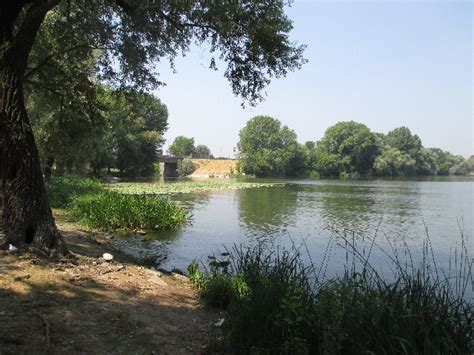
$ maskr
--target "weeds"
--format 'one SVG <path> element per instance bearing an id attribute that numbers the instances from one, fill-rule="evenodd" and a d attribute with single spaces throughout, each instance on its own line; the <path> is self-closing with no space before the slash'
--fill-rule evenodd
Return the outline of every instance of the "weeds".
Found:
<path id="1" fill-rule="evenodd" d="M 147 195 L 127 195 L 108 191 L 96 194 L 79 196 L 74 199 L 72 203 L 72 211 L 79 218 L 81 222 L 90 227 L 105 229 L 111 229 L 120 228 L 133 229 L 137 228 L 147 230 L 171 229 L 176 228 L 185 223 L 187 219 L 185 211 L 176 203 L 165 198 Z"/>
<path id="2" fill-rule="evenodd" d="M 388 282 L 375 272 L 366 258 L 355 249 L 351 249 L 353 259 L 359 259 L 362 268 L 358 272 L 354 265 L 348 268 L 342 277 L 329 280 L 316 279 L 326 265 L 323 261 L 319 270 L 313 265 L 304 265 L 298 248 L 290 250 L 267 249 L 262 245 L 250 248 L 234 247 L 230 256 L 231 264 L 226 272 L 215 269 L 204 275 L 195 264 L 189 269 L 191 280 L 199 282 L 202 297 L 207 304 L 227 309 L 227 317 L 221 329 L 220 347 L 227 351 L 240 352 L 336 354 L 468 354 L 472 353 L 473 319 L 473 307 L 458 290 L 464 290 L 472 278 L 471 265 L 459 265 L 466 271 L 462 287 L 453 286 L 452 280 L 440 277 L 427 261 L 429 253 L 429 242 L 425 242 L 424 261 L 418 269 L 402 266 L 395 257 L 396 270 L 393 281 Z M 237 285 L 244 285 L 244 292 L 239 291 Z M 470 260 L 466 254 L 462 260 Z"/>
<path id="3" fill-rule="evenodd" d="M 95 179 L 71 177 L 53 177 L 48 192 L 50 203 L 53 208 L 65 208 L 83 224 L 93 228 L 108 229 L 113 229 L 117 228 L 155 230 L 177 228 L 186 222 L 188 216 L 182 207 L 164 197 L 159 197 L 152 195 L 135 195 L 123 194 L 116 191 L 111 191 Z"/>
<path id="4" fill-rule="evenodd" d="M 231 190 L 248 188 L 252 188 L 276 186 L 285 186 L 281 183 L 261 183 L 239 182 L 226 181 L 210 182 L 200 182 L 193 181 L 189 182 L 179 182 L 166 184 L 152 183 L 119 183 L 112 185 L 108 188 L 114 191 L 126 194 L 168 194 L 187 193 L 200 191 L 217 190 Z"/>
<path id="5" fill-rule="evenodd" d="M 86 194 L 98 193 L 105 190 L 99 180 L 90 178 L 68 177 L 53 177 L 49 185 L 48 194 L 50 205 L 53 208 L 65 208 L 71 203 L 74 197 Z"/>

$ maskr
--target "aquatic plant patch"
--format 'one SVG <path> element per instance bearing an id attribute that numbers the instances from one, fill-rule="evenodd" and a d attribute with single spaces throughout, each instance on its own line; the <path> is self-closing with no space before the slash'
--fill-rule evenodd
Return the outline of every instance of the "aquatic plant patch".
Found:
<path id="1" fill-rule="evenodd" d="M 180 182 L 163 184 L 157 183 L 119 183 L 106 187 L 112 191 L 116 191 L 125 194 L 168 194 L 187 193 L 200 191 L 217 190 L 230 190 L 252 188 L 283 186 L 285 185 L 282 183 L 264 183 L 242 182 L 198 182 L 193 181 L 189 182 Z"/>
<path id="2" fill-rule="evenodd" d="M 184 224 L 187 220 L 187 215 L 184 209 L 175 202 L 171 201 L 166 198 L 143 194 L 139 195 L 122 194 L 114 191 L 108 191 L 95 194 L 86 195 L 75 197 L 72 203 L 72 211 L 74 215 L 78 217 L 81 223 L 93 228 L 108 229 L 114 229 L 118 228 L 151 230 L 172 229 L 176 228 Z"/>

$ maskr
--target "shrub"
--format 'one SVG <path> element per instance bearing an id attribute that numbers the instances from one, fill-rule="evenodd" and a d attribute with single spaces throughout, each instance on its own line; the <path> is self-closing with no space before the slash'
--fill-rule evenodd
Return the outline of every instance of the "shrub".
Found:
<path id="1" fill-rule="evenodd" d="M 190 159 L 185 158 L 178 161 L 177 168 L 177 172 L 180 177 L 184 177 L 190 175 L 195 171 L 195 167 L 193 163 Z"/>
<path id="2" fill-rule="evenodd" d="M 74 199 L 72 207 L 73 213 L 86 225 L 90 227 L 103 229 L 116 228 L 126 228 L 131 229 L 138 228 L 148 230 L 171 229 L 175 228 L 185 223 L 187 218 L 186 213 L 179 205 L 165 198 L 158 197 L 151 195 L 126 195 L 111 191 L 96 194 L 79 196 Z"/>

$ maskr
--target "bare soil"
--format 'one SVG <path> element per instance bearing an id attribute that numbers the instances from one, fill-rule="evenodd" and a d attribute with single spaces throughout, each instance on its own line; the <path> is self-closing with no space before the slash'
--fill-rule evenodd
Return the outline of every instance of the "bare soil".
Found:
<path id="1" fill-rule="evenodd" d="M 88 232 L 65 224 L 59 226 L 72 253 L 68 257 L 54 260 L 46 260 L 29 253 L 18 254 L 4 251 L 0 253 L 0 354 L 37 353 L 57 354 L 76 353 L 193 354 L 206 353 L 206 347 L 209 343 L 212 326 L 219 318 L 218 314 L 200 305 L 196 292 L 186 278 L 176 274 L 166 275 L 136 264 L 134 260 L 116 251 L 110 251 L 107 240 L 111 237 L 107 234 Z M 107 262 L 101 257 L 104 252 L 111 252 L 114 256 L 114 260 Z"/>
<path id="2" fill-rule="evenodd" d="M 237 160 L 211 159 L 192 159 L 196 169 L 190 177 L 199 178 L 207 178 L 211 177 L 220 178 L 226 178 L 237 170 L 236 168 Z"/>

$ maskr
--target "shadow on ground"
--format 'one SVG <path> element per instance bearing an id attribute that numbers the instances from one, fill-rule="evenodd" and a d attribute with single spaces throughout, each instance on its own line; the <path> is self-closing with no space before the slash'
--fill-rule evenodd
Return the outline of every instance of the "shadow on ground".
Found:
<path id="1" fill-rule="evenodd" d="M 53 261 L 47 261 L 30 254 L 14 255 L 5 252 L 0 255 L 0 354 L 26 353 L 109 353 L 203 353 L 209 341 L 210 327 L 218 315 L 201 307 L 190 284 L 184 280 L 166 276 L 160 276 L 153 271 L 133 264 L 126 256 L 118 254 L 116 259 L 108 263 L 97 257 L 106 249 L 103 243 L 81 231 L 64 230 L 63 233 L 74 254 L 70 257 Z"/>

